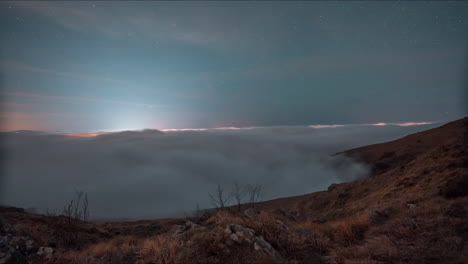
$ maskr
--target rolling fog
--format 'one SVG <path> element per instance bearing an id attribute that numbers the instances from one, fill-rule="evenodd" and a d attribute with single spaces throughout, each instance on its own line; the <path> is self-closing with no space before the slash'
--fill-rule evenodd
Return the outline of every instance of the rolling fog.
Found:
<path id="1" fill-rule="evenodd" d="M 90 138 L 85 138 L 56 135 L 32 135 L 8 133 L 1 133 L 2 172 L 0 195 L 0 204 L 36 209 L 39 213 L 48 210 L 60 212 L 64 205 L 73 197 L 75 188 L 88 193 L 92 219 L 150 218 L 180 216 L 195 209 L 197 203 L 203 208 L 211 207 L 208 195 L 219 184 L 228 190 L 236 182 L 243 184 L 262 184 L 264 191 L 263 199 L 270 199 L 303 194 L 326 189 L 331 184 L 368 176 L 368 168 L 345 157 L 330 155 L 351 148 L 396 139 L 407 134 L 428 129 L 439 125 L 405 126 L 390 125 L 384 126 L 358 125 L 319 128 L 305 127 L 276 127 L 235 130 L 178 131 L 164 132 L 153 130 L 108 134 Z"/>

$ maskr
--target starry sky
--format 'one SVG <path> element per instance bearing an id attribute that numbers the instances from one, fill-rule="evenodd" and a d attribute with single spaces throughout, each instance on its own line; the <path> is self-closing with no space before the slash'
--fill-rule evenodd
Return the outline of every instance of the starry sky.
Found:
<path id="1" fill-rule="evenodd" d="M 320 124 L 348 124 L 390 122 L 428 122 L 453 120 L 468 115 L 466 98 L 468 59 L 468 2 L 425 2 L 421 1 L 305 2 L 280 1 L 242 2 L 94 2 L 90 1 L 68 2 L 20 2 L 0 2 L 0 131 L 25 130 L 88 132 L 152 128 L 158 129 L 309 125 Z"/>

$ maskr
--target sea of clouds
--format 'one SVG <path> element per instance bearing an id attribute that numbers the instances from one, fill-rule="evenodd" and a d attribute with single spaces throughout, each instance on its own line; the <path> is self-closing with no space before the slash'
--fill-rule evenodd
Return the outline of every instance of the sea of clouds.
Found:
<path id="1" fill-rule="evenodd" d="M 264 192 L 263 199 L 270 199 L 303 194 L 326 189 L 329 185 L 368 176 L 368 168 L 336 153 L 352 148 L 396 139 L 408 134 L 434 127 L 441 124 L 426 124 L 414 126 L 384 125 L 370 125 L 279 127 L 272 127 L 241 129 L 215 129 L 199 131 L 164 131 L 151 130 L 115 133 L 86 138 L 61 135 L 13 133 L 0 133 L 1 161 L 0 204 L 26 208 L 31 207 L 42 213 L 47 209 L 59 212 L 73 196 L 75 189 L 86 191 L 89 198 L 92 219 L 148 218 L 180 216 L 193 210 L 198 202 L 201 208 L 211 207 L 208 193 L 215 190 L 217 183 L 229 190 L 234 183 L 245 184 L 262 184 Z"/>

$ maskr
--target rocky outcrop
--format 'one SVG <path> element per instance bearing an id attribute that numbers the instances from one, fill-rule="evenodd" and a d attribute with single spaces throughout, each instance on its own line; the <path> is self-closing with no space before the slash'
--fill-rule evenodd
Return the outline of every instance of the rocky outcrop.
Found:
<path id="1" fill-rule="evenodd" d="M 262 251 L 267 255 L 274 258 L 280 258 L 280 256 L 276 250 L 261 236 L 256 236 L 254 230 L 240 225 L 234 224 L 228 224 L 225 229 L 225 232 L 228 236 L 228 240 L 226 242 L 227 245 L 232 245 L 233 241 L 237 243 L 248 243 L 253 245 L 253 249 L 257 251 Z"/>
<path id="2" fill-rule="evenodd" d="M 26 264 L 30 263 L 29 256 L 36 255 L 36 254 L 43 257 L 47 259 L 51 259 L 53 255 L 54 250 L 49 247 L 40 247 L 32 238 L 25 236 L 17 236 L 14 228 L 10 225 L 5 223 L 3 219 L 0 218 L 0 264 Z"/>

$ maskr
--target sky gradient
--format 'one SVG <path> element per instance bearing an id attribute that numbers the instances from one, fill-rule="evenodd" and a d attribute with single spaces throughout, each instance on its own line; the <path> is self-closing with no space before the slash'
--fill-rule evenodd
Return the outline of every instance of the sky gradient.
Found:
<path id="1" fill-rule="evenodd" d="M 99 2 L 21 2 L 0 2 L 0 131 L 27 130 L 82 132 L 152 128 L 158 129 L 333 124 L 430 122 L 453 120 L 467 115 L 468 11 L 468 2 L 423 2 L 419 1 L 307 2 Z"/>

